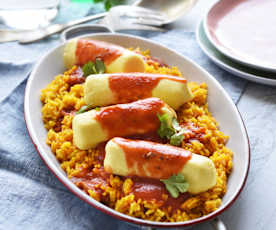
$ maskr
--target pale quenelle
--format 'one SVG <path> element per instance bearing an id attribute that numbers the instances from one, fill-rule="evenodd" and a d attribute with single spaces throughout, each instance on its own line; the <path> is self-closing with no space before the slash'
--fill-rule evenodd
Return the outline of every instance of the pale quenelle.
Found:
<path id="1" fill-rule="evenodd" d="M 185 78 L 159 74 L 139 73 L 119 73 L 115 74 L 106 74 L 90 75 L 86 80 L 84 86 L 84 99 L 87 105 L 90 105 L 91 107 L 111 105 L 112 104 L 125 103 L 149 97 L 156 97 L 161 99 L 174 109 L 178 109 L 179 107 L 193 98 L 193 94 L 189 88 Z"/>
<path id="2" fill-rule="evenodd" d="M 105 63 L 106 71 L 108 73 L 133 72 L 144 72 L 146 67 L 146 63 L 141 55 L 129 50 L 119 46 L 105 42 L 95 40 L 79 39 L 74 39 L 69 41 L 66 45 L 64 49 L 64 63 L 67 69 L 71 68 L 75 65 L 79 65 L 82 66 L 90 61 L 95 62 L 98 57 L 101 60 Z"/>
<path id="3" fill-rule="evenodd" d="M 133 176 L 133 175 L 158 179 L 166 179 L 175 174 L 181 173 L 185 178 L 189 185 L 187 192 L 194 194 L 206 191 L 216 185 L 216 169 L 212 161 L 207 157 L 196 154 L 193 154 L 181 148 L 168 145 L 145 141 L 130 140 L 122 138 L 114 138 L 108 142 L 105 148 L 106 153 L 104 163 L 104 167 L 107 172 L 123 176 Z"/>
<path id="4" fill-rule="evenodd" d="M 126 136 L 139 134 L 143 134 L 151 132 L 156 132 L 160 126 L 160 122 L 156 114 L 164 115 L 163 114 L 167 113 L 170 124 L 176 116 L 176 112 L 161 100 L 157 98 L 146 98 L 148 99 L 141 100 L 127 104 L 120 104 L 102 108 L 98 112 L 96 109 L 80 114 L 76 115 L 73 119 L 72 127 L 73 131 L 73 137 L 74 143 L 78 148 L 83 150 L 96 147 L 99 143 L 117 136 Z"/>

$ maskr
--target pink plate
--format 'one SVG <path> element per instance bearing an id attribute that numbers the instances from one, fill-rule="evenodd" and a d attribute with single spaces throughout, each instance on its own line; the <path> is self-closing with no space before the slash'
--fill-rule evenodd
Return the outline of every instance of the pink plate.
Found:
<path id="1" fill-rule="evenodd" d="M 275 44 L 276 38 L 276 0 L 221 0 L 211 7 L 204 20 L 204 28 L 208 38 L 219 51 L 229 57 L 243 64 L 253 67 L 265 70 L 276 72 L 276 48 Z"/>

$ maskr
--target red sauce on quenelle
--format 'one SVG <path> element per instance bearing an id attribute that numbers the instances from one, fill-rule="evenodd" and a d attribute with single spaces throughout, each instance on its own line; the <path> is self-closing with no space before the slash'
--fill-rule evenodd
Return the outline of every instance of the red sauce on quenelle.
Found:
<path id="1" fill-rule="evenodd" d="M 102 60 L 107 65 L 111 63 L 113 61 L 120 56 L 121 56 L 124 51 L 123 47 L 118 46 L 108 43 L 100 41 L 93 40 L 79 39 L 77 42 L 77 47 L 75 52 L 76 58 L 76 64 L 79 65 L 83 65 L 90 61 L 95 62 L 96 58 L 98 58 Z"/>
<path id="2" fill-rule="evenodd" d="M 138 174 L 137 176 L 143 177 L 147 177 L 159 179 L 165 179 L 169 178 L 172 174 L 178 174 L 182 169 L 186 163 L 192 156 L 191 152 L 178 147 L 147 141 L 137 140 L 133 140 L 122 138 L 117 137 L 112 139 L 113 143 L 114 142 L 122 148 L 125 154 L 127 165 L 130 171 L 129 174 L 132 175 Z M 136 167 L 136 171 L 132 170 Z"/>
<path id="3" fill-rule="evenodd" d="M 158 179 L 149 178 L 134 176 L 129 176 L 133 182 L 131 189 L 131 194 L 134 194 L 137 201 L 140 197 L 143 200 L 151 201 L 155 200 L 160 207 L 168 208 L 171 207 L 169 210 L 172 212 L 180 208 L 183 203 L 190 197 L 189 193 L 180 194 L 178 198 L 173 198 L 168 192 L 164 184 Z M 101 168 L 94 170 L 90 167 L 82 169 L 79 173 L 71 178 L 72 182 L 87 193 L 88 193 L 88 190 L 92 190 L 96 192 L 101 198 L 101 202 L 104 203 L 105 199 L 104 192 L 101 188 L 101 186 L 108 186 L 110 174 L 104 171 L 103 167 L 103 163 L 105 156 L 105 143 L 101 143 L 97 148 L 99 154 L 95 156 L 95 161 L 102 166 Z M 198 128 L 191 124 L 189 122 L 183 126 L 188 130 L 187 140 L 185 137 L 185 141 L 189 142 L 190 138 L 200 141 L 202 137 L 205 133 L 205 129 Z M 153 132 L 129 137 L 127 138 L 134 139 L 140 139 L 162 143 L 164 140 L 160 139 L 156 134 L 156 132 Z"/>
<path id="4" fill-rule="evenodd" d="M 172 212 L 180 208 L 184 201 L 190 197 L 189 193 L 180 194 L 178 198 L 174 198 L 170 196 L 164 185 L 161 181 L 157 179 L 137 177 L 138 176 L 129 176 L 133 182 L 130 193 L 135 195 L 135 200 L 142 199 L 142 200 L 153 201 L 157 202 L 158 206 L 167 208 L 170 207 Z M 88 190 L 92 190 L 97 193 L 103 203 L 105 202 L 105 199 L 108 200 L 109 195 L 104 195 L 104 190 L 101 189 L 102 185 L 104 187 L 109 186 L 109 179 L 111 174 L 106 172 L 103 167 L 98 168 L 96 169 L 92 166 L 83 168 L 76 174 L 70 178 L 73 183 L 88 194 Z M 105 142 L 99 145 L 101 146 L 97 146 L 99 153 L 94 160 L 99 164 L 103 165 L 103 161 L 105 156 Z"/>
<path id="5" fill-rule="evenodd" d="M 161 113 L 161 109 L 164 105 L 164 102 L 157 98 L 148 98 L 146 99 L 127 104 L 122 104 L 106 107 L 97 112 L 95 119 L 100 123 L 103 129 L 107 131 L 109 138 L 120 136 L 128 136 L 136 134 L 142 134 L 152 132 L 157 130 L 160 126 L 160 122 L 157 116 L 158 113 Z"/>
<path id="6" fill-rule="evenodd" d="M 151 97 L 153 89 L 156 87 L 160 80 L 165 79 L 178 82 L 184 84 L 186 83 L 186 79 L 179 77 L 158 74 L 138 73 L 122 73 L 118 74 L 112 74 L 108 77 L 109 83 L 109 87 L 114 94 L 116 98 L 116 103 L 124 103 L 144 98 Z"/>

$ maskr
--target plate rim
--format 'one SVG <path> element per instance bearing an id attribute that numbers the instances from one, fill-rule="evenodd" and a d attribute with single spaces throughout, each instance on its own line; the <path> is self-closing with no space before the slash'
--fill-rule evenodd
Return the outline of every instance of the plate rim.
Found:
<path id="1" fill-rule="evenodd" d="M 205 216 L 193 220 L 178 222 L 158 222 L 140 219 L 121 213 L 95 200 L 78 188 L 69 180 L 67 176 L 63 174 L 53 167 L 51 165 L 51 161 L 47 155 L 43 153 L 44 151 L 37 137 L 30 119 L 28 108 L 30 106 L 29 101 L 32 80 L 35 76 L 38 69 L 46 57 L 56 50 L 60 48 L 64 43 L 59 44 L 44 54 L 35 65 L 28 79 L 25 90 L 24 101 L 24 118 L 29 136 L 36 150 L 45 164 L 49 169 L 65 187 L 75 195 L 93 207 L 109 215 L 121 220 L 138 225 L 141 225 L 155 227 L 185 227 L 190 226 L 210 220 L 221 214 L 233 204 L 239 196 L 246 183 L 249 171 L 251 154 L 250 153 L 250 145 L 247 130 L 241 115 L 238 109 L 228 94 L 216 79 L 203 68 L 191 59 L 168 47 L 152 40 L 136 36 L 116 33 L 109 34 L 105 33 L 96 33 L 89 35 L 84 35 L 77 38 L 89 37 L 97 35 L 100 36 L 114 36 L 121 37 L 121 36 L 142 41 L 153 45 L 161 47 L 167 50 L 167 52 L 172 52 L 174 55 L 179 56 L 208 76 L 213 81 L 217 88 L 221 90 L 235 112 L 241 127 L 241 130 L 245 138 L 246 156 L 247 161 L 245 167 L 242 183 L 237 187 L 236 192 L 223 206 L 215 211 Z"/>
<path id="2" fill-rule="evenodd" d="M 210 32 L 208 25 L 208 21 L 209 13 L 215 8 L 217 4 L 219 4 L 223 1 L 230 1 L 228 0 L 220 0 L 210 5 L 212 6 L 208 9 L 203 18 L 203 25 L 206 35 L 207 36 L 209 41 L 211 42 L 213 46 L 223 54 L 229 58 L 244 65 L 258 69 L 267 71 L 274 72 L 276 73 L 276 66 L 266 65 L 261 65 L 256 62 L 252 61 L 252 63 L 250 60 L 248 61 L 242 59 L 242 57 L 240 57 L 234 54 L 221 44 L 221 45 L 214 39 Z M 248 1 L 250 0 L 245 0 Z"/>
<path id="3" fill-rule="evenodd" d="M 216 47 L 212 44 L 207 35 L 205 29 L 203 25 L 203 18 L 198 24 L 196 28 L 196 39 L 201 49 L 205 54 L 208 57 L 216 64 L 228 72 L 232 74 L 247 80 L 249 81 L 253 81 L 253 82 L 272 86 L 276 86 L 276 79 L 263 77 L 264 76 L 255 75 L 233 67 L 226 63 L 222 60 L 215 56 L 210 53 L 203 42 L 201 41 L 201 37 L 200 32 L 202 29 L 206 36 L 206 37 L 213 47 L 212 48 L 216 49 Z M 235 60 L 233 60 L 227 56 L 225 55 L 226 58 L 229 58 L 230 61 L 235 62 Z M 218 49 L 215 51 L 220 52 Z M 250 68 L 251 67 L 245 66 L 246 67 Z M 237 64 L 241 64 L 243 63 L 239 63 Z M 220 54 L 224 55 L 223 53 Z"/>

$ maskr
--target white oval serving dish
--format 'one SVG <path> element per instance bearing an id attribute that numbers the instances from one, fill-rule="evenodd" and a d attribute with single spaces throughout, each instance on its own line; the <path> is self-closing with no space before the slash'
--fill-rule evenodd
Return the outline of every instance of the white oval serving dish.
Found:
<path id="1" fill-rule="evenodd" d="M 194 62 L 178 53 L 168 48 L 149 40 L 127 35 L 100 33 L 85 37 L 106 41 L 126 47 L 139 47 L 142 49 L 149 49 L 152 56 L 160 59 L 169 65 L 177 65 L 188 81 L 206 82 L 209 88 L 208 101 L 210 111 L 220 124 L 220 129 L 230 137 L 227 147 L 233 150 L 234 154 L 233 163 L 233 171 L 229 178 L 227 192 L 223 198 L 221 206 L 214 212 L 203 217 L 189 221 L 169 223 L 156 222 L 135 218 L 118 212 L 93 199 L 72 183 L 61 168 L 59 163 L 49 147 L 46 143 L 47 132 L 43 125 L 41 111 L 42 105 L 40 101 L 40 91 L 53 80 L 55 76 L 64 72 L 63 54 L 64 44 L 62 44 L 50 51 L 39 60 L 35 66 L 28 80 L 25 92 L 24 111 L 27 128 L 34 145 L 42 159 L 55 176 L 72 192 L 77 196 L 94 207 L 110 215 L 133 224 L 156 227 L 189 227 L 195 224 L 209 220 L 217 216 L 230 206 L 238 197 L 245 183 L 249 169 L 250 153 L 249 143 L 247 133 L 241 117 L 235 105 L 229 96 L 217 80 Z"/>

